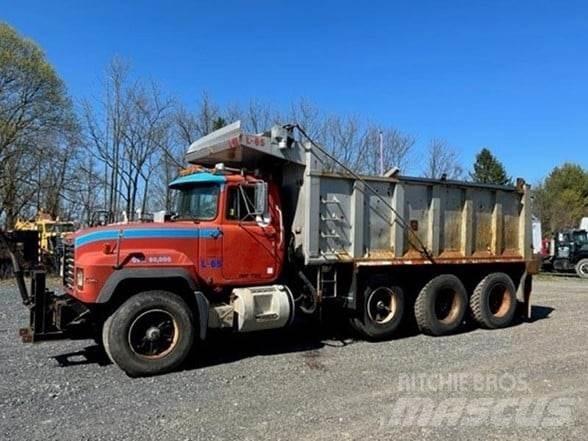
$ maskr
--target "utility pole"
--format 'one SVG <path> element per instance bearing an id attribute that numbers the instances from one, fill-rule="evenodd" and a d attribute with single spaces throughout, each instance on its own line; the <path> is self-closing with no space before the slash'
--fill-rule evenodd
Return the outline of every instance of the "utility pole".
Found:
<path id="1" fill-rule="evenodd" d="M 380 129 L 379 134 L 379 161 L 380 175 L 383 176 L 385 171 L 384 170 L 384 150 L 383 133 Z"/>

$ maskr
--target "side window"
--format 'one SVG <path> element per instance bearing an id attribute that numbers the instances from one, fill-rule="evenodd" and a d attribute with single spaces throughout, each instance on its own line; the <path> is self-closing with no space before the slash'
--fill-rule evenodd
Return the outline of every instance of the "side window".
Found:
<path id="1" fill-rule="evenodd" d="M 255 192 L 255 187 L 250 185 L 248 186 L 235 186 L 229 187 L 228 194 L 226 218 L 228 220 L 233 220 L 245 222 L 255 222 L 255 215 L 251 214 L 254 210 Z"/>

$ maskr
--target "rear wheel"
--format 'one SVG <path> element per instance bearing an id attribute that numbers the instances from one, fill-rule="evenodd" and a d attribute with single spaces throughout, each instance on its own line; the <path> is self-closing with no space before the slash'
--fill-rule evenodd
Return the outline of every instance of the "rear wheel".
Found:
<path id="1" fill-rule="evenodd" d="M 504 273 L 492 273 L 482 279 L 476 287 L 470 299 L 470 310 L 477 323 L 484 328 L 493 329 L 506 327 L 512 322 L 516 308 L 516 288 L 510 277 Z"/>
<path id="2" fill-rule="evenodd" d="M 463 320 L 467 306 L 467 293 L 462 283 L 456 276 L 449 274 L 444 274 L 434 278 L 425 285 L 421 290 L 415 302 L 415 316 L 419 330 L 426 334 L 438 336 L 448 334 L 456 330 L 461 324 Z"/>
<path id="3" fill-rule="evenodd" d="M 404 313 L 405 300 L 403 291 L 400 287 L 394 286 L 387 286 L 387 284 L 380 282 L 372 282 L 366 289 L 362 298 L 362 308 L 360 316 L 352 318 L 352 327 L 365 337 L 372 340 L 384 340 L 392 337 L 397 330 L 402 320 Z"/>
<path id="4" fill-rule="evenodd" d="M 190 352 L 194 338 L 194 320 L 192 312 L 186 303 L 178 295 L 165 291 L 147 291 L 133 296 L 124 303 L 105 321 L 102 334 L 105 350 L 110 359 L 130 376 L 143 376 L 159 374 L 171 371 L 179 366 Z"/>
<path id="5" fill-rule="evenodd" d="M 575 269 L 579 277 L 583 278 L 588 279 L 588 257 L 577 262 Z"/>

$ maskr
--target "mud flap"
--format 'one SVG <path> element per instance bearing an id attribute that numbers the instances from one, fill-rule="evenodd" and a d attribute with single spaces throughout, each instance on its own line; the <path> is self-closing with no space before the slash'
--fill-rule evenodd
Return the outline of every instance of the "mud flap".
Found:
<path id="1" fill-rule="evenodd" d="M 525 271 L 522 275 L 517 290 L 517 314 L 522 318 L 529 321 L 531 320 L 531 311 L 532 307 L 530 299 L 531 295 L 532 287 L 532 275 Z"/>
<path id="2" fill-rule="evenodd" d="M 199 325 L 198 334 L 199 339 L 203 341 L 206 339 L 208 326 L 209 302 L 202 292 L 198 291 L 194 292 L 197 308 Z"/>

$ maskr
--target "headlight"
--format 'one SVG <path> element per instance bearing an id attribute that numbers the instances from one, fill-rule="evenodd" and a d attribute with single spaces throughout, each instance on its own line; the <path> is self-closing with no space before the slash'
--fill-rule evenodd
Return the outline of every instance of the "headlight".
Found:
<path id="1" fill-rule="evenodd" d="M 78 289 L 83 289 L 84 281 L 84 273 L 83 269 L 79 268 L 77 268 L 76 271 L 76 285 Z"/>

